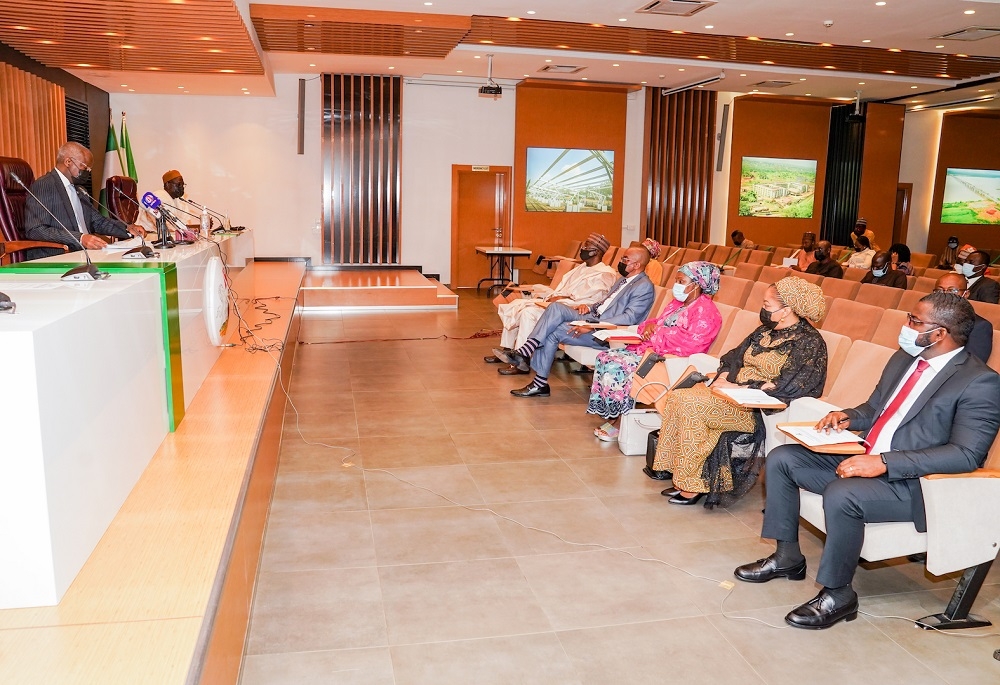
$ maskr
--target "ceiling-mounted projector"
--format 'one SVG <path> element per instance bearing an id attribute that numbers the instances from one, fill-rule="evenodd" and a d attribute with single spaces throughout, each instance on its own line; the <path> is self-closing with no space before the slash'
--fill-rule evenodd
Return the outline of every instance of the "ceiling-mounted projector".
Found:
<path id="1" fill-rule="evenodd" d="M 488 75 L 486 85 L 480 87 L 478 90 L 479 96 L 484 96 L 491 97 L 495 99 L 502 96 L 502 89 L 492 78 L 492 65 L 493 55 L 488 53 Z"/>

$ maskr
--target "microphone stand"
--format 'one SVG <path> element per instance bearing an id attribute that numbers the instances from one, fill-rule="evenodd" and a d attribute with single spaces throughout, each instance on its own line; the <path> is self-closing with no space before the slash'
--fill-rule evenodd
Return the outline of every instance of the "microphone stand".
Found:
<path id="1" fill-rule="evenodd" d="M 145 240 L 144 235 L 140 234 L 141 246 L 130 249 L 121 254 L 121 259 L 149 259 L 158 256 L 147 244 Z M 99 200 L 95 200 L 83 187 L 76 186 L 77 193 L 92 202 L 96 202 L 97 205 L 107 211 L 111 215 L 118 216 L 110 208 L 102 204 Z M 121 193 L 120 189 L 115 186 L 115 190 Z"/>
<path id="2" fill-rule="evenodd" d="M 185 198 L 181 197 L 180 200 L 197 208 L 205 211 L 220 221 L 220 227 L 224 230 L 229 230 L 229 218 L 227 215 L 223 215 L 216 211 L 206 206 Z"/>
<path id="3" fill-rule="evenodd" d="M 8 172 L 9 176 L 23 188 L 52 218 L 80 248 L 84 253 L 86 264 L 75 267 L 64 273 L 60 278 L 69 281 L 90 281 L 106 279 L 111 275 L 107 272 L 101 271 L 92 263 L 87 250 L 82 243 L 53 213 L 24 183 L 16 173 Z"/>

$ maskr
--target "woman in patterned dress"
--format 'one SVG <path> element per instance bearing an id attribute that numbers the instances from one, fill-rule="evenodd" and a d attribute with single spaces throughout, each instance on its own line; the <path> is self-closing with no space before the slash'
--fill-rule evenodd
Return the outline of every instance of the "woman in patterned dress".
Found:
<path id="1" fill-rule="evenodd" d="M 672 472 L 673 486 L 663 492 L 672 504 L 693 505 L 706 493 L 711 493 L 706 505 L 727 504 L 742 496 L 754 483 L 763 459 L 762 450 L 764 431 L 761 410 L 745 409 L 718 397 L 704 384 L 690 389 L 671 392 L 667 397 L 653 468 L 643 469 L 649 477 L 664 479 L 663 472 Z M 825 384 L 827 368 L 827 349 L 824 339 L 811 323 L 821 320 L 825 314 L 825 301 L 820 287 L 797 277 L 786 277 L 767 289 L 760 315 L 761 323 L 739 346 L 723 355 L 713 387 L 721 388 L 738 386 L 763 390 L 786 404 L 799 397 L 819 397 Z"/>
<path id="2" fill-rule="evenodd" d="M 614 425 L 620 416 L 634 407 L 634 399 L 630 397 L 631 377 L 644 353 L 649 349 L 660 355 L 688 356 L 695 353 L 707 351 L 718 335 L 722 323 L 721 316 L 711 297 L 718 291 L 720 280 L 720 268 L 708 262 L 698 261 L 682 265 L 675 274 L 672 300 L 664 307 L 660 316 L 648 319 L 639 325 L 638 332 L 643 339 L 642 343 L 600 353 L 597 357 L 592 388 L 587 412 L 601 416 L 609 421 L 595 430 L 595 436 L 604 441 L 617 440 L 619 429 Z"/>

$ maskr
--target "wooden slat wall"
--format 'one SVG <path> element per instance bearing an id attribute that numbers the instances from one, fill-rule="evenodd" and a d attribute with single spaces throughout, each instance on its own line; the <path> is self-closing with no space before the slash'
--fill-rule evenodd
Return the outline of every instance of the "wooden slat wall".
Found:
<path id="1" fill-rule="evenodd" d="M 709 230 L 715 143 L 715 129 L 717 94 L 713 91 L 691 90 L 663 97 L 659 88 L 646 88 L 646 138 L 648 145 L 644 158 L 644 173 L 645 211 L 643 217 L 643 235 L 654 238 L 663 244 L 683 246 L 690 240 L 703 242 L 708 240 Z"/>
<path id="2" fill-rule="evenodd" d="M 66 139 L 65 95 L 62 87 L 5 63 L 0 63 L 0 156 L 18 157 L 27 161 L 37 177 L 48 170 L 54 163 L 55 152 Z"/>
<path id="3" fill-rule="evenodd" d="M 400 170 L 401 78 L 376 75 L 345 75 L 323 74 L 323 139 L 324 189 L 323 264 L 398 264 L 400 245 Z"/>

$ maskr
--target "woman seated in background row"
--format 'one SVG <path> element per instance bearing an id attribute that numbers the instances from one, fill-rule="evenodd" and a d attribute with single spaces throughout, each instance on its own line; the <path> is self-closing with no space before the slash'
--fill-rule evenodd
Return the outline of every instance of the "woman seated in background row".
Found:
<path id="1" fill-rule="evenodd" d="M 594 431 L 596 437 L 605 441 L 617 440 L 619 429 L 614 425 L 620 416 L 634 407 L 635 402 L 630 395 L 631 377 L 647 349 L 659 355 L 687 356 L 707 351 L 718 335 L 722 324 L 721 315 L 711 298 L 718 290 L 720 282 L 720 269 L 712 263 L 698 260 L 681 266 L 674 277 L 673 298 L 664 308 L 660 316 L 648 319 L 639 325 L 638 331 L 644 342 L 621 349 L 605 351 L 598 354 L 587 412 L 601 416 L 609 421 Z"/>
<path id="2" fill-rule="evenodd" d="M 957 262 L 958 256 L 959 240 L 957 236 L 949 236 L 947 243 L 946 248 L 941 255 L 938 264 L 938 268 L 943 269 L 952 269 Z"/>
<path id="3" fill-rule="evenodd" d="M 653 468 L 644 467 L 646 475 L 657 480 L 673 479 L 673 487 L 663 491 L 671 504 L 694 505 L 707 493 L 711 493 L 705 506 L 728 505 L 743 495 L 753 486 L 763 461 L 764 428 L 761 410 L 743 408 L 716 395 L 704 384 L 688 389 L 671 391 L 667 396 Z M 760 315 L 761 324 L 737 347 L 723 355 L 712 388 L 720 389 L 738 387 L 760 389 L 787 404 L 800 397 L 820 397 L 826 380 L 828 354 L 824 339 L 810 322 L 820 321 L 825 314 L 825 301 L 821 287 L 790 275 L 767 289 Z"/>
<path id="4" fill-rule="evenodd" d="M 889 252 L 891 259 L 891 269 L 901 272 L 908 276 L 913 275 L 913 268 L 910 263 L 911 257 L 911 253 L 909 249 L 905 244 L 897 243 L 890 246 Z"/>
<path id="5" fill-rule="evenodd" d="M 641 242 L 642 246 L 646 247 L 650 254 L 651 259 L 647 265 L 645 272 L 654 285 L 660 285 L 662 279 L 663 265 L 658 259 L 662 249 L 661 244 L 652 238 L 648 238 Z"/>
<path id="6" fill-rule="evenodd" d="M 863 235 L 861 236 L 856 236 L 854 240 L 854 251 L 848 260 L 846 266 L 850 268 L 858 268 L 866 271 L 870 269 L 872 259 L 875 254 L 875 250 L 871 246 L 869 239 Z"/>

